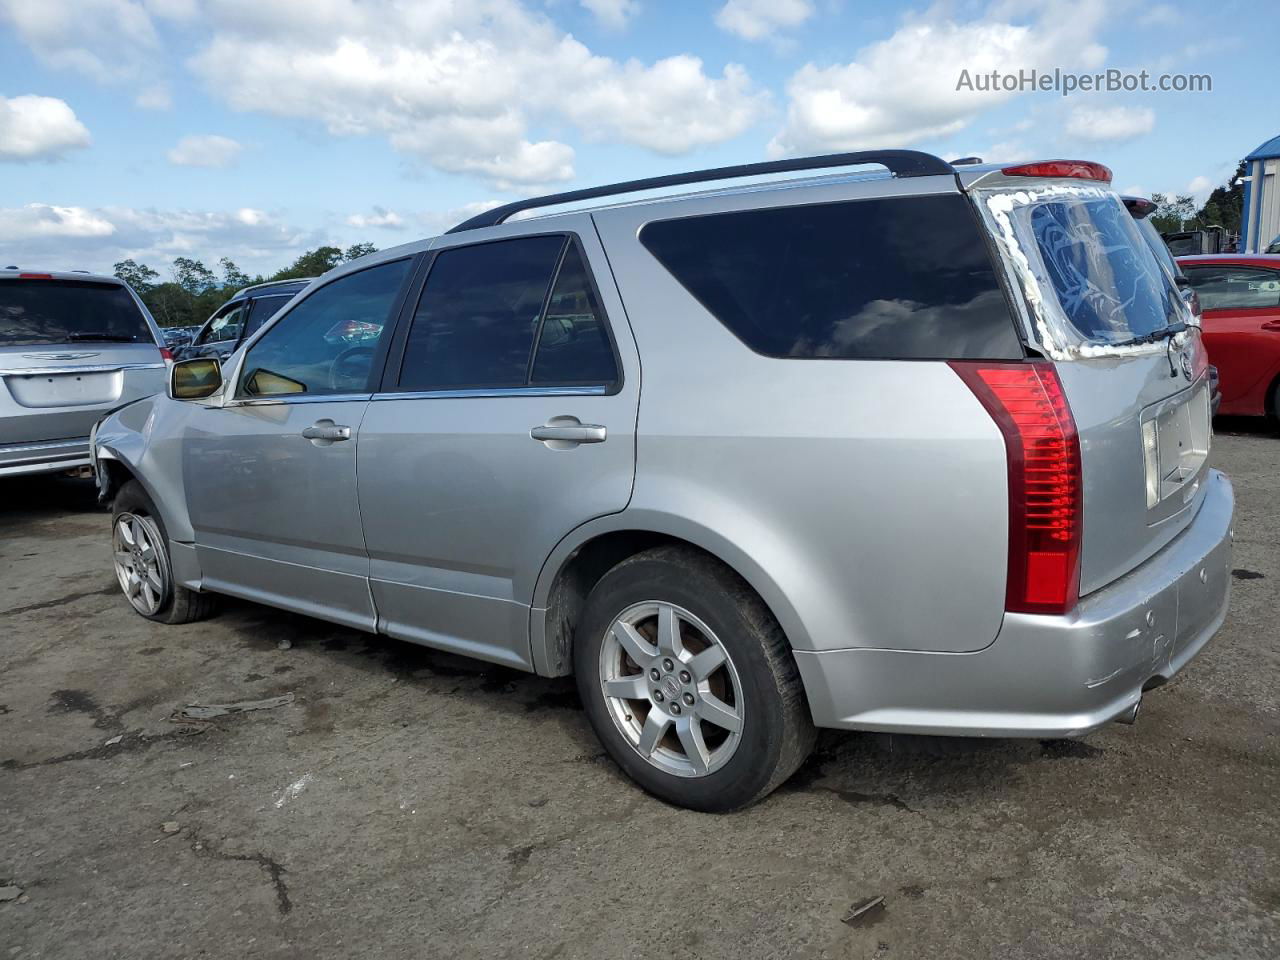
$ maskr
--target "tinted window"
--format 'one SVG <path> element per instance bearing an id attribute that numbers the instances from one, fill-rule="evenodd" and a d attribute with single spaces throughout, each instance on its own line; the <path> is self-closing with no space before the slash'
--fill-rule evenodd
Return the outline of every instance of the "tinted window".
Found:
<path id="1" fill-rule="evenodd" d="M 250 348 L 246 359 L 241 391 L 244 396 L 261 396 L 363 392 L 368 390 L 373 357 L 411 263 L 408 258 L 376 266 L 338 279 L 312 293 Z"/>
<path id="2" fill-rule="evenodd" d="M 0 344 L 26 345 L 77 342 L 155 342 L 142 313 L 128 291 L 118 284 L 60 280 L 0 279 Z"/>
<path id="3" fill-rule="evenodd" d="M 400 389 L 416 391 L 470 387 L 511 387 L 527 385 L 531 350 L 547 295 L 566 238 L 560 236 L 529 237 L 456 248 L 441 252 L 433 263 L 410 329 L 399 381 Z"/>
<path id="4" fill-rule="evenodd" d="M 1159 233 L 1149 219 L 1143 219 L 1134 221 L 1142 237 L 1157 260 L 1175 277 L 1179 276 L 1181 272 L 1169 248 Z"/>
<path id="5" fill-rule="evenodd" d="M 292 297 L 288 295 L 280 296 L 260 297 L 252 301 L 245 327 L 244 336 L 248 337 L 261 328 L 266 321 L 283 307 Z"/>
<path id="6" fill-rule="evenodd" d="M 1280 272 L 1237 266 L 1224 265 L 1208 267 L 1187 266 L 1186 273 L 1198 295 L 1204 310 L 1224 309 L 1274 308 L 1280 305 Z"/>
<path id="7" fill-rule="evenodd" d="M 548 304 L 547 312 L 540 330 L 531 379 L 532 384 L 608 384 L 617 380 L 617 368 L 603 313 L 599 307 L 582 257 L 575 243 L 570 245 L 565 252 Z"/>
<path id="8" fill-rule="evenodd" d="M 768 356 L 806 358 L 877 358 L 1020 357 L 1022 353 L 1004 295 L 996 280 L 983 237 L 965 200 L 958 196 L 883 199 L 748 211 L 650 223 L 641 232 L 642 243 L 705 307 L 751 348 Z"/>

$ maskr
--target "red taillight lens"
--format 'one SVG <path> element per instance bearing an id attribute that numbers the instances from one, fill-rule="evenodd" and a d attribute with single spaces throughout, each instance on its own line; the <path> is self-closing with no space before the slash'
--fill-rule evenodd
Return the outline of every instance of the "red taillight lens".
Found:
<path id="1" fill-rule="evenodd" d="M 1108 183 L 1112 182 L 1112 171 L 1103 164 L 1086 161 L 1054 160 L 1020 165 L 1003 168 L 1001 172 L 1009 176 L 1020 176 L 1050 178 L 1066 177 L 1100 181 Z"/>
<path id="2" fill-rule="evenodd" d="M 32 279 L 49 280 L 53 279 L 52 274 L 44 273 L 38 273 L 24 272 L 19 274 L 19 279 Z"/>
<path id="3" fill-rule="evenodd" d="M 168 347 L 160 347 L 160 353 L 164 361 L 174 361 L 174 354 Z"/>
<path id="4" fill-rule="evenodd" d="M 1073 418 L 1054 366 L 1047 363 L 1014 363 L 992 364 L 954 362 L 950 363 L 994 419 L 1004 437 L 1007 455 L 1009 491 L 1009 547 L 1006 608 L 1010 612 L 1064 614 L 1078 602 L 1082 507 L 1082 487 L 1079 442 Z"/>

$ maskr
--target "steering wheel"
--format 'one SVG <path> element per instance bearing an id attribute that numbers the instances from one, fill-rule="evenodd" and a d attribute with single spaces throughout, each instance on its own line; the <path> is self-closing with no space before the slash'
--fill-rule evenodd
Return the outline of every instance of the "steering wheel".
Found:
<path id="1" fill-rule="evenodd" d="M 330 389 L 339 392 L 353 390 L 364 390 L 367 386 L 367 380 L 369 369 L 374 353 L 374 348 L 367 346 L 354 346 L 343 351 L 335 357 L 330 365 L 328 377 Z M 353 386 L 352 381 L 361 381 Z"/>

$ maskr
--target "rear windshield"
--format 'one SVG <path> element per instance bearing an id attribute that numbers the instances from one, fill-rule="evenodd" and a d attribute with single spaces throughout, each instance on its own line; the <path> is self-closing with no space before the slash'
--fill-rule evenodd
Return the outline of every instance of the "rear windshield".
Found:
<path id="1" fill-rule="evenodd" d="M 1134 220 L 1140 233 L 1159 262 L 1175 277 L 1180 275 L 1181 271 L 1167 245 L 1159 233 L 1149 219 Z"/>
<path id="2" fill-rule="evenodd" d="M 1052 346 L 1087 354 L 1087 348 L 1121 344 L 1190 319 L 1173 277 L 1118 196 L 1100 188 L 1050 188 L 1038 193 L 1028 191 L 992 195 L 987 204 L 1014 247 L 1012 261 L 1029 269 L 1037 289 L 1030 298 Z"/>
<path id="3" fill-rule="evenodd" d="M 885 359 L 1020 358 L 1023 354 L 1006 299 L 996 277 L 981 228 L 964 197 L 949 195 L 874 199 L 818 205 L 780 207 L 653 222 L 642 228 L 640 241 L 705 308 L 752 349 L 767 356 L 785 358 Z"/>
<path id="4" fill-rule="evenodd" d="M 141 311 L 127 290 L 118 284 L 82 281 L 20 279 L 0 279 L 0 344 L 28 345 L 79 342 L 155 342 Z"/>

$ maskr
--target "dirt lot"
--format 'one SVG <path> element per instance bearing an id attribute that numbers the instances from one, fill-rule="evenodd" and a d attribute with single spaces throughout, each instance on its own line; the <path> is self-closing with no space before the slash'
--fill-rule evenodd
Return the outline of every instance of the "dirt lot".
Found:
<path id="1" fill-rule="evenodd" d="M 1280 628 L 1280 438 L 1240 422 L 1218 437 L 1214 458 L 1236 481 L 1238 509 L 1233 607 L 1224 631 L 1179 679 L 1149 696 L 1137 727 L 1111 726 L 1085 741 L 959 743 L 827 733 L 812 761 L 779 793 L 747 812 L 719 818 L 672 809 L 636 791 L 601 754 L 568 682 L 543 680 L 238 602 L 207 623 L 175 628 L 149 624 L 130 612 L 107 567 L 106 519 L 83 481 L 5 483 L 0 501 L 0 884 L 24 891 L 0 905 L 0 958 L 353 957 L 1064 957 L 1275 957 L 1280 954 Z M 288 695 L 293 703 L 198 724 L 170 722 L 182 706 Z M 846 925 L 850 906 L 880 895 L 885 905 Z"/>

